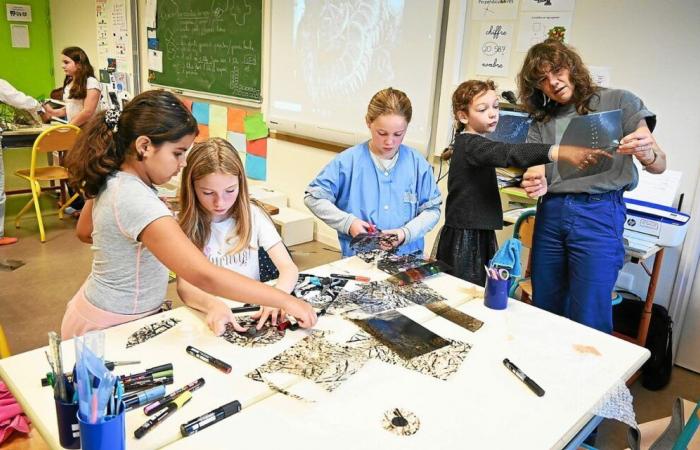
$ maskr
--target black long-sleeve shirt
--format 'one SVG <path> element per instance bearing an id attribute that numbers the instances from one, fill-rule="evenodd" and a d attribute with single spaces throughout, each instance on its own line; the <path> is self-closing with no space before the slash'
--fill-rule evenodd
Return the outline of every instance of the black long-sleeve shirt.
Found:
<path id="1" fill-rule="evenodd" d="M 445 224 L 454 228 L 492 230 L 503 229 L 503 216 L 496 176 L 495 167 L 515 167 L 524 168 L 550 162 L 549 155 L 551 145 L 530 143 L 518 144 L 511 144 L 492 141 L 478 134 L 462 133 L 455 140 L 448 176 L 448 189 Z"/>

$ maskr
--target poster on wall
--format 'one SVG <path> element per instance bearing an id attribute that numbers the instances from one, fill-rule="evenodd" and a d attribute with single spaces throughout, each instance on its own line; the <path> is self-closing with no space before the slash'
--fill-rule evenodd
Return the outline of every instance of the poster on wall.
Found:
<path id="1" fill-rule="evenodd" d="M 518 6 L 519 0 L 472 0 L 471 16 L 472 20 L 494 20 L 515 19 L 517 16 Z"/>
<path id="2" fill-rule="evenodd" d="M 570 12 L 574 10 L 575 0 L 522 0 L 521 11 L 568 11 Z"/>
<path id="3" fill-rule="evenodd" d="M 477 61 L 476 73 L 480 75 L 497 76 L 508 76 L 509 63 L 512 44 L 513 24 L 504 22 L 482 23 L 479 38 L 479 51 Z"/>
<path id="4" fill-rule="evenodd" d="M 519 23 L 518 30 L 517 51 L 521 52 L 525 52 L 533 45 L 544 41 L 548 37 L 550 30 L 557 28 L 556 33 L 563 34 L 565 42 L 570 29 L 572 20 L 572 12 L 562 12 L 542 13 L 536 12 L 534 13 L 521 13 Z"/>
<path id="5" fill-rule="evenodd" d="M 30 44 L 28 26 L 24 25 L 11 24 L 11 40 L 13 48 L 29 48 Z"/>
<path id="6" fill-rule="evenodd" d="M 32 22 L 31 9 L 31 5 L 21 4 L 12 4 L 8 3 L 6 5 L 7 21 L 12 22 Z"/>

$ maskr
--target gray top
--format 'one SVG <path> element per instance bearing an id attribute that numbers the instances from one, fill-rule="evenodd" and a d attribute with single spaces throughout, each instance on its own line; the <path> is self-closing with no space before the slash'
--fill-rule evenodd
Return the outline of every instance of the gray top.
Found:
<path id="1" fill-rule="evenodd" d="M 638 173 L 631 155 L 623 155 L 615 152 L 612 167 L 605 172 L 585 177 L 563 180 L 558 175 L 555 164 L 546 164 L 546 175 L 549 183 L 548 192 L 553 193 L 600 193 L 617 190 L 630 190 L 635 188 L 638 182 Z M 622 123 L 623 137 L 635 131 L 640 120 L 645 119 L 649 128 L 652 132 L 656 123 L 656 116 L 646 108 L 642 100 L 629 91 L 614 89 L 600 88 L 597 96 L 593 97 L 590 102 L 593 112 L 604 112 L 618 109 L 622 109 Z M 561 107 L 554 118 L 545 123 L 533 121 L 529 130 L 527 142 L 558 144 L 560 138 L 557 134 L 556 119 L 570 118 L 578 115 L 574 105 L 566 105 Z"/>
<path id="2" fill-rule="evenodd" d="M 92 240 L 93 259 L 92 270 L 85 285 L 85 296 L 90 303 L 103 310 L 121 314 L 139 314 L 157 309 L 165 299 L 168 276 L 168 270 L 139 240 L 140 233 L 152 222 L 161 217 L 170 216 L 171 212 L 158 197 L 155 189 L 146 185 L 141 179 L 134 175 L 120 171 L 110 176 L 105 185 L 95 199 L 92 213 L 93 225 Z"/>

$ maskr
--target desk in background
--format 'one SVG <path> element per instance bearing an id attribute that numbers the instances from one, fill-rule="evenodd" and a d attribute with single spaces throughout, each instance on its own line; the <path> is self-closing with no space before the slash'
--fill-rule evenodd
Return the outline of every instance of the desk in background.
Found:
<path id="1" fill-rule="evenodd" d="M 111 360 L 141 360 L 141 366 L 117 367 L 117 373 L 136 373 L 141 369 L 172 361 L 176 383 L 168 391 L 204 376 L 206 385 L 193 393 L 193 400 L 140 440 L 133 439 L 133 431 L 147 419 L 139 409 L 126 414 L 127 449 L 145 449 L 168 445 L 169 449 L 202 448 L 258 448 L 262 442 L 294 449 L 323 448 L 351 449 L 366 448 L 401 449 L 456 448 L 563 448 L 593 418 L 592 409 L 615 385 L 631 376 L 649 356 L 648 350 L 512 299 L 505 311 L 487 310 L 480 299 L 465 301 L 476 288 L 471 284 L 442 273 L 425 282 L 462 310 L 486 323 L 474 334 L 434 315 L 423 307 L 404 308 L 403 313 L 444 337 L 463 341 L 473 345 L 457 373 L 447 382 L 375 360 L 368 361 L 355 375 L 317 404 L 300 401 L 271 391 L 265 384 L 252 381 L 244 375 L 305 337 L 308 330 L 289 332 L 284 339 L 267 347 L 241 348 L 211 334 L 201 314 L 184 307 L 106 330 L 106 357 Z M 41 387 L 39 380 L 49 370 L 42 348 L 0 360 L 0 374 L 50 447 L 59 449 L 52 389 Z M 243 405 L 243 411 L 188 438 L 178 440 L 179 425 L 237 398 Z M 414 411 L 422 424 L 414 436 L 398 436 L 385 431 L 381 424 L 383 412 L 398 407 Z M 126 350 L 127 336 L 142 326 L 165 317 L 176 317 L 183 322 L 155 338 Z M 379 279 L 388 276 L 354 257 L 314 269 L 318 275 L 344 271 Z M 319 317 L 317 329 L 332 331 L 329 340 L 341 340 L 357 331 L 354 325 L 336 316 Z M 547 391 L 544 397 L 537 397 L 501 364 L 507 356 Z M 195 346 L 233 365 L 233 371 L 227 375 L 185 353 L 186 345 Z M 65 367 L 73 366 L 73 342 L 64 342 Z M 574 351 L 574 345 L 594 346 L 599 355 Z M 265 399 L 247 407 L 248 401 L 268 395 Z"/>

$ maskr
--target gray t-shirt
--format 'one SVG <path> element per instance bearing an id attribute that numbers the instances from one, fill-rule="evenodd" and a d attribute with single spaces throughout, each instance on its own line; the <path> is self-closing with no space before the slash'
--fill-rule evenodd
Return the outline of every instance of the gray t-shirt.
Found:
<path id="1" fill-rule="evenodd" d="M 169 209 L 158 197 L 155 189 L 146 185 L 141 179 L 134 175 L 120 171 L 109 177 L 105 185 L 95 199 L 92 213 L 93 225 L 92 240 L 93 259 L 92 270 L 85 287 L 85 295 L 88 301 L 102 310 L 122 314 L 139 314 L 153 310 L 159 307 L 165 298 L 168 278 L 168 269 L 137 239 L 145 227 L 158 218 L 171 215 Z"/>
<path id="2" fill-rule="evenodd" d="M 546 175 L 549 183 L 548 192 L 553 193 L 600 193 L 618 190 L 630 190 L 635 188 L 638 182 L 638 174 L 631 155 L 623 155 L 615 152 L 612 167 L 605 172 L 585 177 L 562 180 L 556 173 L 556 168 L 553 163 L 546 165 Z M 640 120 L 646 119 L 649 128 L 653 131 L 656 123 L 656 116 L 646 108 L 642 100 L 629 91 L 614 89 L 600 88 L 597 95 L 590 100 L 592 113 L 609 111 L 618 109 L 622 109 L 622 123 L 623 137 L 635 131 Z M 556 133 L 556 120 L 578 116 L 574 105 L 566 105 L 560 109 L 554 118 L 545 123 L 533 121 L 530 127 L 527 142 L 554 144 L 558 143 Z"/>

